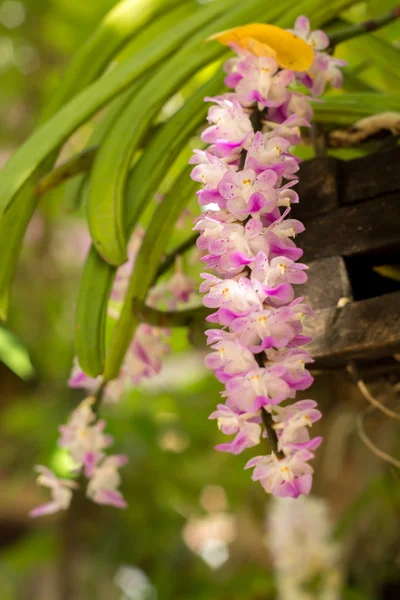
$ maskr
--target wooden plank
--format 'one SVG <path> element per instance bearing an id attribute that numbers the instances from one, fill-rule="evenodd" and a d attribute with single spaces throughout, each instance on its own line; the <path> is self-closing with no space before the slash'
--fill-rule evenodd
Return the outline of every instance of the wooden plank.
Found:
<path id="1" fill-rule="evenodd" d="M 374 199 L 364 203 L 343 206 L 336 210 L 305 222 L 306 230 L 298 239 L 298 244 L 304 251 L 304 261 L 309 262 L 313 260 L 334 256 L 352 256 L 381 251 L 389 251 L 400 246 L 400 193 L 378 199 Z"/>
<path id="2" fill-rule="evenodd" d="M 300 198 L 300 203 L 297 205 L 293 205 L 291 215 L 292 216 L 301 220 L 309 219 L 319 215 L 325 214 L 338 207 L 339 203 L 337 191 L 337 172 L 339 161 L 332 157 L 320 157 L 301 163 L 299 174 L 299 181 L 296 190 Z"/>
<path id="3" fill-rule="evenodd" d="M 339 200 L 339 204 L 349 204 L 359 202 L 364 202 L 371 199 L 393 193 L 400 192 L 400 147 L 387 152 L 373 153 L 361 158 L 348 161 L 341 161 L 339 169 L 339 187 L 340 191 Z"/>
<path id="4" fill-rule="evenodd" d="M 308 277 L 308 281 L 300 287 L 296 288 L 300 294 L 305 296 L 306 301 L 311 305 L 314 310 L 336 307 L 339 300 L 344 297 L 352 298 L 350 281 L 343 258 L 336 256 L 311 262 L 307 271 Z"/>
<path id="5" fill-rule="evenodd" d="M 316 362 L 316 368 L 346 366 L 349 359 L 366 359 L 370 360 L 391 356 L 400 350 L 400 292 L 389 294 L 357 302 L 352 302 L 340 309 L 328 308 L 317 311 L 313 317 L 309 317 L 305 323 L 305 334 L 312 336 L 313 340 L 307 347 Z"/>

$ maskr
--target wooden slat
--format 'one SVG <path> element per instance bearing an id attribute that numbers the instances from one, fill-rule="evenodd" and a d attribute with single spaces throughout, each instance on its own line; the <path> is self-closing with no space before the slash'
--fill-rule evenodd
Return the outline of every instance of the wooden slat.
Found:
<path id="1" fill-rule="evenodd" d="M 325 214 L 333 210 L 339 206 L 338 194 L 337 193 L 338 167 L 339 161 L 333 157 L 315 158 L 315 159 L 301 163 L 299 174 L 299 182 L 295 189 L 300 196 L 300 201 L 299 205 L 293 205 L 291 216 L 303 220 L 309 219 L 319 215 Z"/>
<path id="2" fill-rule="evenodd" d="M 305 222 L 306 230 L 298 239 L 298 245 L 305 251 L 304 258 L 305 262 L 333 256 L 352 256 L 380 251 L 389 251 L 393 248 L 400 247 L 400 193 L 369 201 L 342 207 L 325 215 L 320 216 Z"/>
<path id="3" fill-rule="evenodd" d="M 305 323 L 305 333 L 313 337 L 313 340 L 307 347 L 314 359 L 318 368 L 338 366 L 345 366 L 349 359 L 373 359 L 390 356 L 400 351 L 400 291 L 390 294 L 357 302 L 351 302 L 341 309 L 328 308 L 320 310 Z"/>
<path id="4" fill-rule="evenodd" d="M 307 271 L 308 277 L 307 283 L 296 289 L 300 294 L 305 296 L 306 301 L 311 304 L 313 310 L 336 307 L 339 300 L 344 297 L 352 298 L 351 287 L 346 267 L 343 259 L 338 256 L 331 257 L 311 262 Z"/>
<path id="5" fill-rule="evenodd" d="M 388 152 L 374 153 L 358 159 L 354 159 L 350 161 L 341 161 L 339 171 L 339 186 L 340 192 L 339 203 L 344 205 L 358 202 L 362 202 L 389 194 L 400 192 L 400 148 Z"/>

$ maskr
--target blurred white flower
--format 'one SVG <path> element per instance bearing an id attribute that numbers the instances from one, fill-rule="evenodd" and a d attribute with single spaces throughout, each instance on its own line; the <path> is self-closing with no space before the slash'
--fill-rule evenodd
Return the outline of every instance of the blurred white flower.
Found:
<path id="1" fill-rule="evenodd" d="M 302 496 L 295 500 L 291 498 L 274 499 L 270 505 L 268 516 L 268 532 L 266 542 L 271 554 L 276 571 L 277 585 L 280 600 L 341 600 L 342 571 L 340 561 L 342 549 L 338 543 L 333 540 L 331 522 L 329 516 L 327 503 L 322 499 L 312 497 Z"/>

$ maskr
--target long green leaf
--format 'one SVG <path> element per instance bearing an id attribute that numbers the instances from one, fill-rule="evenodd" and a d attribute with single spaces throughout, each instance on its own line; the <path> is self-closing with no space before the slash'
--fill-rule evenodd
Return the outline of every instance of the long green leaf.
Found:
<path id="1" fill-rule="evenodd" d="M 215 23 L 214 18 L 220 11 L 219 3 L 213 12 L 203 10 L 201 18 L 198 13 L 178 24 L 170 31 L 170 35 L 174 40 L 177 47 L 193 34 L 200 29 L 181 49 L 176 55 L 172 56 L 138 92 L 117 120 L 98 151 L 93 167 L 89 190 L 88 209 L 89 226 L 94 246 L 101 256 L 108 262 L 117 266 L 126 261 L 125 210 L 126 186 L 127 179 L 133 157 L 156 115 L 164 104 L 194 73 L 220 55 L 224 49 L 214 44 L 201 48 L 207 36 L 222 19 L 225 23 L 226 14 Z M 207 26 L 210 21 L 214 22 Z"/>
<path id="2" fill-rule="evenodd" d="M 9 308 L 11 284 L 26 230 L 36 207 L 38 199 L 35 195 L 36 176 L 35 175 L 28 179 L 19 192 L 16 201 L 4 215 L 0 216 L 0 253 L 1 257 L 0 268 L 0 319 L 6 320 Z M 53 167 L 53 160 L 50 158 L 42 164 L 42 174 L 47 172 Z"/>
<path id="3" fill-rule="evenodd" d="M 78 297 L 75 319 L 75 346 L 80 366 L 90 376 L 95 377 L 103 371 L 105 351 L 105 330 L 108 302 L 115 273 L 115 270 L 101 259 L 95 250 L 91 248 L 86 261 L 82 275 Z"/>
<path id="4" fill-rule="evenodd" d="M 315 116 L 315 121 L 320 122 L 344 125 L 350 125 L 359 119 L 371 115 L 383 112 L 391 111 L 400 112 L 400 94 L 382 94 L 370 92 L 364 92 L 360 93 L 351 93 L 329 96 L 325 98 L 323 103 L 314 104 Z"/>
<path id="5" fill-rule="evenodd" d="M 135 268 L 126 295 L 127 300 L 124 305 L 122 312 L 113 335 L 113 355 L 106 358 L 105 380 L 113 379 L 119 372 L 125 353 L 133 332 L 138 322 L 133 310 L 132 299 L 135 298 L 140 301 L 145 301 L 150 286 L 153 281 L 163 254 L 173 231 L 176 221 L 184 208 L 191 198 L 196 188 L 196 184 L 189 178 L 190 170 L 186 167 L 170 191 L 164 198 L 161 204 L 157 207 L 147 230 L 135 262 Z M 128 337 L 124 334 L 125 326 L 129 332 Z"/>
<path id="6" fill-rule="evenodd" d="M 204 46 L 204 41 L 213 32 L 227 28 L 250 18 L 250 5 L 245 12 L 243 5 L 239 5 L 199 30 L 199 20 L 189 19 L 192 23 L 192 32 L 198 31 L 143 87 L 118 120 L 98 153 L 93 168 L 89 196 L 89 224 L 93 242 L 97 250 L 106 261 L 117 266 L 126 261 L 125 210 L 126 184 L 130 165 L 135 152 L 155 116 L 167 99 L 174 93 L 196 72 L 225 53 L 224 48 L 215 43 Z M 186 37 L 187 28 L 178 27 L 175 35 L 178 42 Z M 253 10 L 261 11 L 262 3 L 255 0 Z M 276 7 L 275 12 L 269 13 L 273 18 L 282 11 Z M 204 17 L 203 24 L 211 19 Z"/>
<path id="7" fill-rule="evenodd" d="M 386 88 L 390 91 L 397 91 L 400 86 L 400 75 L 398 66 L 400 63 L 400 50 L 377 36 L 371 34 L 355 38 L 345 43 L 339 50 L 339 55 L 346 57 L 356 56 L 360 60 L 368 60 L 373 67 L 381 74 L 387 77 L 391 84 L 391 88 Z"/>
<path id="8" fill-rule="evenodd" d="M 13 161 L 4 168 L 0 174 L 0 190 L 7 190 L 6 183 L 11 184 L 12 191 L 7 200 L 14 198 L 14 204 L 6 215 L 0 216 L 0 254 L 2 258 L 0 269 L 0 318 L 7 318 L 11 283 L 23 241 L 24 235 L 37 203 L 34 191 L 37 180 L 52 168 L 62 141 L 51 144 L 45 152 L 36 156 L 36 151 L 40 146 L 40 140 L 51 134 L 53 125 L 57 126 L 59 120 L 55 119 L 42 136 L 40 129 L 27 141 L 17 153 L 23 152 L 22 160 L 16 159 L 17 167 L 22 171 L 18 174 L 14 172 Z M 52 103 L 45 113 L 44 120 L 61 108 L 65 101 L 73 97 L 104 70 L 116 51 L 151 17 L 153 11 L 157 9 L 158 3 L 154 0 L 122 0 L 105 18 L 97 30 L 79 52 L 56 90 Z M 24 149 L 27 145 L 29 150 L 25 153 L 26 159 L 31 152 L 31 160 L 24 164 Z M 176 0 L 167 0 L 165 5 L 174 4 Z M 8 198 L 6 193 L 2 198 Z M 129 17 L 125 14 L 128 9 Z M 150 13 L 149 6 L 153 6 Z"/>
<path id="9" fill-rule="evenodd" d="M 96 124 L 92 133 L 86 145 L 86 148 L 98 146 L 102 142 L 125 105 L 131 100 L 133 94 L 136 93 L 136 87 L 132 86 L 112 102 L 100 122 Z M 79 207 L 84 191 L 85 183 L 87 179 L 87 173 L 83 173 L 66 182 L 64 194 L 64 204 L 67 211 L 75 210 Z"/>
<path id="10" fill-rule="evenodd" d="M 213 78 L 195 92 L 182 108 L 165 123 L 155 135 L 131 172 L 129 177 L 127 193 L 128 203 L 126 214 L 125 229 L 129 238 L 149 198 L 153 196 L 169 168 L 177 157 L 188 140 L 204 122 L 209 107 L 204 101 L 204 97 L 213 96 L 221 92 L 223 85 L 224 73 L 218 72 Z"/>
<path id="11" fill-rule="evenodd" d="M 207 108 L 203 100 L 204 96 L 217 93 L 222 84 L 222 75 L 219 74 L 197 91 L 194 95 L 156 134 L 133 170 L 130 185 L 132 192 L 129 215 L 129 230 L 132 231 L 149 198 L 153 196 L 168 169 L 179 153 L 183 144 L 204 120 Z M 107 308 L 106 298 L 115 274 L 115 269 L 111 267 L 104 268 L 105 263 L 100 260 L 94 260 L 92 254 L 97 254 L 93 248 L 86 262 L 77 304 L 78 321 L 76 351 L 80 365 L 89 374 L 93 376 L 100 373 L 103 361 L 102 350 L 98 345 L 98 335 L 105 339 L 105 316 Z M 92 331 L 96 331 L 96 339 L 92 339 Z M 93 291 L 92 295 L 87 294 L 88 289 Z"/>
<path id="12" fill-rule="evenodd" d="M 23 379 L 31 379 L 34 374 L 34 369 L 27 350 L 13 333 L 3 328 L 0 328 L 0 359 L 5 365 L 17 375 Z"/>
<path id="13" fill-rule="evenodd" d="M 182 2 L 182 0 L 122 0 L 104 17 L 95 31 L 76 55 L 54 93 L 52 100 L 44 114 L 44 118 L 52 116 L 56 112 L 80 90 L 89 84 L 101 74 L 107 64 L 134 33 L 143 28 L 153 16 Z"/>
<path id="14" fill-rule="evenodd" d="M 75 130 L 106 104 L 123 91 L 144 73 L 170 54 L 175 47 L 174 32 L 170 30 L 144 47 L 132 58 L 86 88 L 65 105 L 52 117 L 45 122 L 16 152 L 0 173 L 0 214 L 12 203 L 18 191 L 41 163 L 54 151 L 58 149 Z M 198 10 L 197 17 L 201 23 L 216 15 L 235 0 L 220 0 L 216 2 Z M 186 23 L 189 34 L 193 29 L 193 24 L 190 17 Z"/>

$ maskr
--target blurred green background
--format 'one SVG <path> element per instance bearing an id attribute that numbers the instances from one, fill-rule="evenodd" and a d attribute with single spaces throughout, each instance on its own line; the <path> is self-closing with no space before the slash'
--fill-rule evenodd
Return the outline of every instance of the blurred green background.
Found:
<path id="1" fill-rule="evenodd" d="M 78 495 L 70 512 L 40 521 L 30 522 L 27 512 L 46 497 L 46 492 L 36 488 L 32 465 L 47 464 L 63 476 L 68 468 L 63 453 L 56 447 L 57 429 L 83 395 L 68 390 L 66 384 L 73 356 L 73 314 L 80 274 L 89 240 L 83 218 L 66 213 L 58 204 L 46 201 L 29 227 L 12 297 L 12 309 L 7 329 L 0 329 L 0 600 L 117 600 L 121 598 L 173 600 L 263 600 L 278 598 L 276 575 L 268 545 L 267 519 L 268 499 L 242 468 L 250 456 L 235 457 L 215 452 L 212 447 L 222 439 L 214 423 L 207 420 L 218 399 L 219 385 L 203 368 L 203 356 L 188 345 L 185 331 L 177 330 L 172 338 L 174 351 L 156 380 L 126 395 L 121 403 L 103 409 L 118 452 L 126 452 L 131 459 L 123 472 L 123 491 L 130 504 L 126 511 L 97 507 Z M 326 416 L 320 429 L 326 439 L 315 465 L 317 473 L 313 494 L 326 500 L 333 521 L 332 536 L 341 541 L 341 582 L 329 595 L 321 595 L 312 585 L 286 600 L 386 600 L 400 598 L 400 483 L 397 475 L 362 446 L 355 432 L 355 419 L 365 401 L 344 374 L 319 375 L 312 391 Z M 1 165 L 31 132 L 72 55 L 87 38 L 103 15 L 114 5 L 113 0 L 0 0 L 0 161 Z M 399 92 L 400 73 L 391 58 L 400 44 L 400 29 L 397 21 L 372 36 L 364 36 L 339 46 L 337 54 L 350 62 L 345 88 L 350 91 L 370 87 L 378 91 Z M 380 15 L 397 4 L 386 0 L 373 0 L 356 6 L 342 16 L 350 22 Z M 389 452 L 400 449 L 395 427 L 388 419 L 376 417 L 374 440 Z M 88 125 L 77 135 L 76 148 L 82 148 L 91 130 Z M 357 152 L 341 152 L 346 159 Z M 297 553 L 302 561 L 301 544 Z"/>

